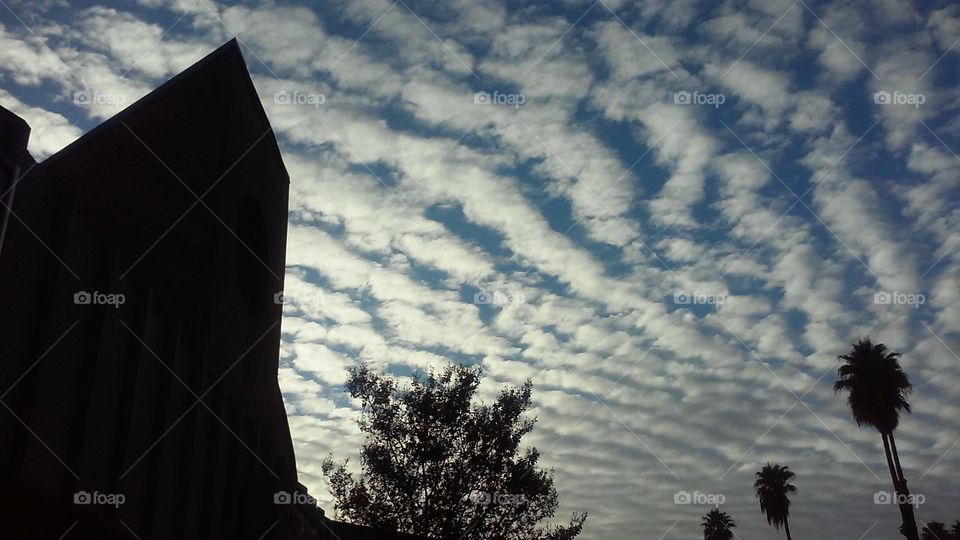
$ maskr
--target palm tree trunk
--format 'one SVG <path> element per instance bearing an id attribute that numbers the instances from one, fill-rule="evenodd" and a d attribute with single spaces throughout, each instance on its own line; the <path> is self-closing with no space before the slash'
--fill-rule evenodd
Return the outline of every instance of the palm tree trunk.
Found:
<path id="1" fill-rule="evenodd" d="M 892 454 L 898 478 L 902 481 L 905 481 L 898 454 L 893 433 L 892 431 L 888 436 L 889 438 L 891 449 L 891 454 Z"/>
<path id="2" fill-rule="evenodd" d="M 890 476 L 893 480 L 893 489 L 897 496 L 897 504 L 900 508 L 900 516 L 904 523 L 900 527 L 900 533 L 909 540 L 920 540 L 920 536 L 917 532 L 917 521 L 913 514 L 913 508 L 908 501 L 910 493 L 907 489 L 907 481 L 903 479 L 900 467 L 900 458 L 897 454 L 896 445 L 893 440 L 893 433 L 881 433 L 880 435 L 883 439 L 883 452 L 887 458 L 887 466 L 890 470 Z"/>
<path id="3" fill-rule="evenodd" d="M 886 462 L 887 460 L 888 467 L 895 490 L 898 488 L 899 482 L 899 478 L 896 472 L 891 453 L 889 441 L 886 434 L 881 432 L 882 439 L 884 447 Z"/>
<path id="4" fill-rule="evenodd" d="M 787 540 L 792 540 L 792 539 L 788 523 L 788 519 L 786 516 L 784 519 L 784 528 Z"/>
<path id="5" fill-rule="evenodd" d="M 894 437 L 892 432 L 888 433 L 891 453 L 897 474 L 898 478 L 898 482 L 895 486 L 898 492 L 901 496 L 899 505 L 903 519 L 903 533 L 909 540 L 919 540 L 914 510 L 909 497 L 909 491 L 907 487 L 907 482 L 903 474 L 899 459 Z"/>

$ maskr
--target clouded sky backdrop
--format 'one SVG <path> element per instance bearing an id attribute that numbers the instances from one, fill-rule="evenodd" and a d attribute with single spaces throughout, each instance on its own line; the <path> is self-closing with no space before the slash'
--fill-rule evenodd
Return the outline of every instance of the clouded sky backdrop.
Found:
<path id="1" fill-rule="evenodd" d="M 897 538 L 898 510 L 874 502 L 875 492 L 892 490 L 878 433 L 856 428 L 843 397 L 832 393 L 839 355 L 865 333 L 899 351 L 915 386 L 913 413 L 902 421 L 897 440 L 911 491 L 925 496 L 918 520 L 960 520 L 960 406 L 960 246 L 960 5 L 945 1 L 620 1 L 357 0 L 322 2 L 50 2 L 0 1 L 0 103 L 30 121 L 34 156 L 48 156 L 236 35 L 292 176 L 280 377 L 302 480 L 328 511 L 333 508 L 318 465 L 327 452 L 354 458 L 361 442 L 355 406 L 344 393 L 345 369 L 361 361 L 403 376 L 450 360 L 484 365 L 482 392 L 489 401 L 501 385 L 533 378 L 538 427 L 528 439 L 556 471 L 562 518 L 575 509 L 590 512 L 583 538 L 694 538 L 708 504 L 674 504 L 676 492 L 723 495 L 741 538 L 770 537 L 752 490 L 753 473 L 767 460 L 787 464 L 798 474 L 790 527 L 798 538 Z"/>

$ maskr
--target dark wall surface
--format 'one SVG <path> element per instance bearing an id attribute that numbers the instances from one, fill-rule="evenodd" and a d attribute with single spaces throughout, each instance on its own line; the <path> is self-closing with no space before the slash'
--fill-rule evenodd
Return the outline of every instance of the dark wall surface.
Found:
<path id="1" fill-rule="evenodd" d="M 275 493 L 299 490 L 291 441 L 276 376 L 282 306 L 273 301 L 283 285 L 288 179 L 275 141 L 235 42 L 230 43 L 35 168 L 26 151 L 26 125 L 6 110 L 0 116 L 3 131 L 1 164 L 3 192 L 17 184 L 1 209 L 7 225 L 0 251 L 0 300 L 4 318 L 0 330 L 0 413 L 3 528 L 15 538 L 57 538 L 69 530 L 71 537 L 212 538 L 297 537 L 297 506 L 276 504 Z"/>
<path id="2" fill-rule="evenodd" d="M 0 108 L 0 391 L 0 538 L 317 539 L 408 539 L 412 536 L 340 523 L 327 519 L 297 479 L 296 462 L 277 375 L 282 305 L 276 300 L 283 288 L 289 180 L 275 138 L 249 76 L 237 42 L 232 41 L 39 165 L 26 151 L 30 129 L 20 117 Z"/>

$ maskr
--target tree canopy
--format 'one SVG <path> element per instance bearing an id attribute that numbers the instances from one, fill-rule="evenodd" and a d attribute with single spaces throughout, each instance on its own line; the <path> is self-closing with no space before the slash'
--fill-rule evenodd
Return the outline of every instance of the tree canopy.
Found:
<path id="1" fill-rule="evenodd" d="M 912 385 L 898 361 L 900 354 L 889 350 L 884 344 L 873 344 L 868 337 L 854 344 L 851 352 L 839 358 L 844 361 L 838 371 L 839 377 L 834 386 L 836 392 L 849 391 L 848 402 L 858 426 L 866 425 L 873 426 L 882 433 L 891 433 L 898 427 L 900 411 L 910 412 L 910 406 L 907 398 L 912 390 Z"/>
<path id="2" fill-rule="evenodd" d="M 789 495 L 797 492 L 797 488 L 789 482 L 795 475 L 788 466 L 774 465 L 768 463 L 757 472 L 754 486 L 757 498 L 759 499 L 761 511 L 766 516 L 768 523 L 778 530 L 786 524 L 788 518 L 790 502 Z"/>
<path id="3" fill-rule="evenodd" d="M 587 515 L 574 513 L 567 526 L 542 524 L 552 518 L 559 504 L 552 473 L 538 467 L 540 455 L 536 447 L 521 448 L 521 438 L 532 430 L 537 420 L 524 415 L 531 404 L 531 381 L 520 386 L 504 388 L 492 404 L 473 403 L 482 373 L 480 367 L 449 366 L 439 372 L 431 371 L 425 376 L 413 376 L 410 385 L 402 387 L 388 375 L 373 373 L 366 366 L 351 369 L 346 387 L 351 396 L 361 401 L 362 411 L 359 426 L 367 436 L 360 453 L 361 474 L 356 479 L 348 470 L 347 461 L 336 462 L 331 454 L 323 463 L 323 472 L 330 485 L 339 518 L 358 524 L 386 528 L 437 538 L 489 539 L 569 539 L 579 535 Z"/>
<path id="4" fill-rule="evenodd" d="M 717 509 L 712 509 L 707 514 L 702 517 L 701 526 L 703 529 L 703 536 L 704 540 L 731 540 L 735 537 L 732 529 L 736 527 L 734 520 L 728 514 Z"/>

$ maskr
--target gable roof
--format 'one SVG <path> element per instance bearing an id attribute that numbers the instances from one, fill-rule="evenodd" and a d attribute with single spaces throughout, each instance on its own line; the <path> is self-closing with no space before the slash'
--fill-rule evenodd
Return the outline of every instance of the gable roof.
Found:
<path id="1" fill-rule="evenodd" d="M 176 91 L 190 82 L 200 79 L 215 80 L 221 84 L 230 85 L 240 89 L 245 99 L 236 104 L 244 108 L 264 130 L 271 131 L 263 138 L 279 156 L 280 150 L 260 99 L 249 73 L 237 39 L 233 38 L 194 64 L 156 88 L 121 111 L 89 131 L 44 161 L 43 164 L 55 167 L 59 161 L 101 137 L 103 133 L 122 126 L 129 119 L 158 101 L 164 96 Z M 288 176 L 282 161 L 278 159 L 279 165 L 283 169 L 284 175 Z M 216 75 L 227 75 L 225 80 Z"/>

